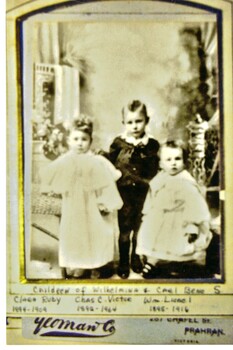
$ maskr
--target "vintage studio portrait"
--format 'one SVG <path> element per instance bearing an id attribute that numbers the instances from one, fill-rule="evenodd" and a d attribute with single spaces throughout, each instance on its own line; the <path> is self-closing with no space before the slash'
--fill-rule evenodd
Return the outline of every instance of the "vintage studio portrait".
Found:
<path id="1" fill-rule="evenodd" d="M 183 279 L 203 281 L 220 280 L 223 275 L 222 209 L 220 203 L 220 192 L 222 187 L 224 166 L 222 162 L 219 74 L 219 58 L 217 22 L 213 20 L 187 21 L 78 20 L 62 21 L 58 10 L 53 9 L 53 20 L 46 20 L 46 14 L 25 22 L 22 29 L 22 75 L 24 99 L 23 141 L 24 145 L 25 265 L 25 277 L 30 280 L 117 280 L 122 282 L 131 280 L 178 281 Z"/>

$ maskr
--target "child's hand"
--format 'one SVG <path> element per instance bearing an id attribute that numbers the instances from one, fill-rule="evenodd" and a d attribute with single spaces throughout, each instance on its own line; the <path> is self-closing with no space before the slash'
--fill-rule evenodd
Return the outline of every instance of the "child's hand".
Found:
<path id="1" fill-rule="evenodd" d="M 110 213 L 108 209 L 102 204 L 98 204 L 98 206 L 100 213 L 104 216 L 108 215 Z"/>
<path id="2" fill-rule="evenodd" d="M 197 225 L 190 223 L 186 223 L 184 224 L 185 228 L 185 232 L 187 232 L 184 234 L 188 236 L 188 241 L 190 244 L 196 241 L 197 239 L 199 234 L 199 230 Z"/>

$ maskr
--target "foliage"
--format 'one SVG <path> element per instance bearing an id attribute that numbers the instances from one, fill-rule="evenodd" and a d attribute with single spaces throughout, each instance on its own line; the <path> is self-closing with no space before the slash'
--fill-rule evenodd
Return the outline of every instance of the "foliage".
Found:
<path id="1" fill-rule="evenodd" d="M 33 140 L 39 140 L 44 141 L 43 148 L 44 155 L 49 159 L 53 160 L 68 150 L 68 147 L 66 139 L 67 137 L 67 132 L 68 126 L 66 122 L 57 124 L 52 124 L 50 118 L 42 118 L 38 117 L 37 119 L 33 121 Z"/>

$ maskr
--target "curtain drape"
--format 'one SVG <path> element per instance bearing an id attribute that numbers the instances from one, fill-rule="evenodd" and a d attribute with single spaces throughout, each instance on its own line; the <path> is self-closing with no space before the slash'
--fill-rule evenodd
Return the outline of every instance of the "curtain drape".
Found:
<path id="1" fill-rule="evenodd" d="M 209 79 L 207 81 L 209 88 L 208 92 L 211 98 L 217 99 L 217 83 L 215 77 L 217 74 L 218 65 L 217 58 L 217 32 L 216 23 L 209 22 L 201 24 L 202 35 L 202 39 L 204 46 L 206 57 L 206 65 L 210 75 Z M 219 128 L 219 110 L 217 107 L 217 110 L 213 111 L 213 114 L 209 121 L 209 127 L 214 127 Z"/>
<path id="2" fill-rule="evenodd" d="M 202 35 L 202 40 L 206 57 L 206 66 L 210 76 L 209 77 L 208 82 L 207 80 L 209 87 L 209 94 L 211 97 L 216 95 L 217 90 L 216 81 L 214 80 L 217 73 L 218 66 L 217 57 L 217 34 L 216 23 L 215 23 L 207 22 L 209 23 L 204 23 L 201 25 Z"/>
<path id="3" fill-rule="evenodd" d="M 63 120 L 71 119 L 78 116 L 80 111 L 79 110 L 79 102 L 80 98 L 79 93 L 79 72 L 77 68 L 67 66 L 63 65 L 57 65 L 55 68 L 55 91 L 54 114 L 54 124 L 61 122 Z"/>
<path id="4" fill-rule="evenodd" d="M 60 51 L 59 38 L 58 23 L 54 22 L 41 22 L 36 24 L 36 31 L 38 40 L 36 60 L 37 63 L 55 64 L 59 64 L 60 62 Z"/>
<path id="5" fill-rule="evenodd" d="M 53 67 L 54 78 L 50 80 L 54 81 L 53 93 L 54 91 L 53 106 L 51 112 L 51 120 L 55 124 L 67 119 L 71 119 L 79 114 L 79 108 L 80 102 L 79 97 L 80 91 L 79 82 L 80 84 L 79 75 L 79 71 L 77 68 L 70 65 L 62 64 L 63 62 L 61 59 L 62 55 L 61 48 L 62 48 L 61 37 L 59 34 L 59 24 L 56 22 L 41 22 L 36 25 L 37 48 L 35 67 L 42 66 L 46 69 L 46 65 L 51 72 L 51 67 Z M 46 110 L 47 107 L 42 104 L 45 104 L 46 98 L 44 97 L 45 91 L 35 86 L 36 95 L 35 98 L 36 110 L 41 111 Z M 45 76 L 43 78 L 41 70 L 36 69 L 35 73 L 36 77 L 35 82 L 43 80 Z M 43 85 L 42 81 L 41 85 Z"/>

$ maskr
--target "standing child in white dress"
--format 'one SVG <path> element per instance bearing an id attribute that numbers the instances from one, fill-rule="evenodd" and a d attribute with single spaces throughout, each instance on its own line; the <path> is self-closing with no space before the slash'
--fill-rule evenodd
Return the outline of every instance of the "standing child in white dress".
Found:
<path id="1" fill-rule="evenodd" d="M 60 267 L 64 268 L 67 276 L 78 277 L 82 276 L 87 271 L 92 272 L 91 278 L 99 278 L 97 269 L 113 261 L 114 255 L 115 232 L 116 224 L 113 218 L 117 218 L 116 211 L 122 207 L 123 203 L 119 194 L 115 183 L 121 175 L 108 160 L 101 156 L 93 154 L 90 150 L 92 139 L 92 132 L 93 126 L 90 118 L 83 116 L 73 122 L 68 139 L 69 151 L 55 160 L 51 162 L 44 175 L 43 183 L 48 186 L 49 191 L 62 194 L 62 211 L 59 235 L 59 263 Z"/>
<path id="2" fill-rule="evenodd" d="M 198 264 L 205 264 L 206 250 L 210 242 L 212 235 L 209 229 L 210 215 L 207 204 L 195 180 L 185 168 L 184 159 L 185 151 L 182 147 L 182 143 L 178 141 L 171 141 L 161 146 L 160 153 L 160 166 L 162 170 L 150 181 L 150 188 L 144 205 L 142 226 L 139 231 L 138 238 L 137 253 L 146 256 L 147 260 L 144 266 L 142 274 L 144 278 L 151 278 L 156 277 L 156 265 L 159 261 L 182 262 L 192 261 Z"/>

